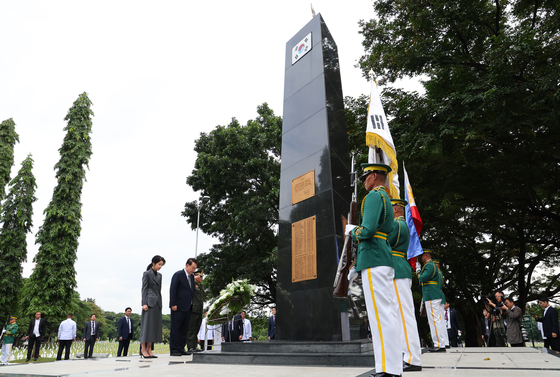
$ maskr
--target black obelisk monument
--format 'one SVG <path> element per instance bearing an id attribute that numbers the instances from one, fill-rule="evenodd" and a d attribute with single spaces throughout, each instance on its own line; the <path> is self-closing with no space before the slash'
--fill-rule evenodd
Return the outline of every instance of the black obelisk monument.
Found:
<path id="1" fill-rule="evenodd" d="M 337 47 L 320 13 L 288 41 L 286 47 L 283 124 L 282 135 L 281 187 L 280 194 L 276 340 L 342 341 L 344 322 L 348 323 L 342 301 L 332 298 L 333 282 L 343 244 L 343 227 L 351 199 L 350 176 L 350 161 Z"/>

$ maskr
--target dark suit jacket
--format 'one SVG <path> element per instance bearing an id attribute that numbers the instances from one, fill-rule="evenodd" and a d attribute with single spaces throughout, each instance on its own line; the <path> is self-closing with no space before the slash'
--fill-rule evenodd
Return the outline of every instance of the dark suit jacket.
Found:
<path id="1" fill-rule="evenodd" d="M 161 290 L 162 276 L 160 273 L 154 274 L 154 270 L 150 269 L 143 273 L 142 282 L 142 305 L 148 305 L 148 307 L 156 307 L 162 308 L 162 301 Z"/>
<path id="2" fill-rule="evenodd" d="M 84 337 L 86 340 L 90 340 L 91 336 L 91 320 L 89 320 L 85 323 L 84 332 Z M 97 339 L 99 338 L 99 322 L 95 321 L 94 338 Z"/>
<path id="3" fill-rule="evenodd" d="M 42 318 L 40 318 L 39 329 L 40 336 L 41 338 L 45 336 L 46 326 L 46 319 Z M 30 336 L 28 337 L 34 336 L 33 333 L 35 325 L 35 317 L 33 317 L 33 318 L 30 322 L 26 336 Z"/>
<path id="4" fill-rule="evenodd" d="M 553 339 L 552 334 L 553 333 L 557 334 L 557 337 L 560 337 L 558 317 L 558 313 L 556 309 L 550 306 L 547 311 L 545 316 L 536 320 L 543 323 L 543 330 L 544 336 L 548 339 Z"/>
<path id="5" fill-rule="evenodd" d="M 243 324 L 241 315 L 237 315 L 230 321 L 224 322 L 222 325 L 222 335 L 226 342 L 231 341 L 239 341 L 239 336 L 243 336 Z"/>
<path id="6" fill-rule="evenodd" d="M 455 309 L 450 308 L 449 311 L 449 319 L 452 333 L 457 335 L 458 337 L 458 330 L 463 331 L 462 328 L 461 324 L 458 317 L 457 313 Z"/>
<path id="7" fill-rule="evenodd" d="M 126 320 L 126 316 L 124 316 L 119 320 L 118 325 L 118 338 L 122 337 L 123 340 L 126 340 L 128 337 L 130 333 L 130 338 L 132 338 L 132 334 L 129 330 L 129 327 Z M 130 324 L 131 324 L 130 328 L 133 329 L 133 323 L 131 317 L 130 320 Z"/>
<path id="8" fill-rule="evenodd" d="M 170 290 L 170 302 L 169 307 L 177 306 L 177 311 L 185 312 L 191 310 L 193 302 L 194 297 L 193 290 L 187 279 L 186 273 L 184 269 L 183 269 L 176 272 L 173 276 L 171 281 Z M 194 287 L 194 278 L 191 278 L 192 287 Z"/>
<path id="9" fill-rule="evenodd" d="M 275 338 L 275 324 L 273 320 L 273 316 L 269 317 L 268 332 L 268 336 L 272 339 L 274 336 Z"/>

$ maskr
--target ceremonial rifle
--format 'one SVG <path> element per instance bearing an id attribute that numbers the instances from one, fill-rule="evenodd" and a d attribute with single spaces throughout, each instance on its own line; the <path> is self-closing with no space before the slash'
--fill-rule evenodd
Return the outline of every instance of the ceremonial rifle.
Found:
<path id="1" fill-rule="evenodd" d="M 333 296 L 335 298 L 345 299 L 348 295 L 348 290 L 349 286 L 348 275 L 351 268 L 354 264 L 353 259 L 353 243 L 350 236 L 346 235 L 345 240 L 333 286 L 334 289 Z M 356 225 L 357 223 L 357 213 L 358 209 L 357 200 L 357 173 L 354 168 L 355 156 L 353 152 L 352 156 L 351 185 L 354 189 L 352 196 L 348 218 L 348 223 Z"/>

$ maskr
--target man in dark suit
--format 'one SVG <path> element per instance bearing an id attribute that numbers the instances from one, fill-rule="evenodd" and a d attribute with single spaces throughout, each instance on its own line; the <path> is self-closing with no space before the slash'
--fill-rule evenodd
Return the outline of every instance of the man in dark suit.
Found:
<path id="1" fill-rule="evenodd" d="M 91 358 L 93 353 L 93 349 L 96 341 L 99 340 L 99 322 L 97 322 L 95 314 L 90 315 L 90 320 L 85 323 L 84 332 L 83 330 L 85 346 L 84 353 L 84 359 Z"/>
<path id="2" fill-rule="evenodd" d="M 193 258 L 188 258 L 185 269 L 180 270 L 175 273 L 172 278 L 170 288 L 171 327 L 170 340 L 170 352 L 171 356 L 191 355 L 191 352 L 185 351 L 184 347 L 187 343 L 188 328 L 193 304 L 195 283 L 193 274 L 197 267 L 197 261 Z"/>
<path id="3" fill-rule="evenodd" d="M 451 308 L 449 303 L 444 303 L 444 318 L 447 330 L 449 340 L 451 347 L 458 347 L 458 337 L 460 336 L 462 331 L 462 327 L 457 314 L 456 310 Z"/>
<path id="4" fill-rule="evenodd" d="M 241 315 L 235 315 L 230 321 L 226 322 L 222 325 L 222 334 L 226 335 L 222 337 L 225 342 L 236 342 L 241 341 L 243 334 L 243 319 Z M 228 326 L 225 329 L 224 326 Z"/>
<path id="5" fill-rule="evenodd" d="M 119 320 L 118 325 L 118 332 L 119 344 L 117 353 L 117 357 L 120 357 L 123 352 L 123 356 L 127 356 L 128 352 L 129 345 L 133 335 L 133 330 L 132 332 L 133 325 L 132 320 L 130 316 L 132 310 L 129 306 L 125 310 L 125 315 Z"/>
<path id="6" fill-rule="evenodd" d="M 28 350 L 27 355 L 26 362 L 29 362 L 32 354 L 33 346 L 35 349 L 33 356 L 34 361 L 37 361 L 42 340 L 45 335 L 46 325 L 46 319 L 41 318 L 41 312 L 37 311 L 35 315 L 35 318 L 31 320 L 27 331 L 25 339 L 28 340 Z"/>
<path id="7" fill-rule="evenodd" d="M 537 316 L 533 316 L 537 321 L 542 322 L 544 337 L 544 346 L 545 348 L 560 352 L 560 335 L 558 318 L 558 314 L 557 310 L 549 305 L 548 298 L 547 296 L 543 296 L 538 299 L 539 303 L 544 310 L 543 317 L 539 319 Z"/>
<path id="8" fill-rule="evenodd" d="M 273 316 L 269 317 L 268 331 L 268 340 L 274 340 L 275 338 L 275 333 L 276 315 L 276 307 L 272 308 L 272 315 Z"/>

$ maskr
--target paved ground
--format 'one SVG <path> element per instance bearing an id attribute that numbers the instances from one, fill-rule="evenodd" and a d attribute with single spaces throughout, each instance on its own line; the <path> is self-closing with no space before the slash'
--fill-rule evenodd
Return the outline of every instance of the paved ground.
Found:
<path id="1" fill-rule="evenodd" d="M 121 377 L 144 376 L 148 377 L 181 376 L 192 374 L 214 376 L 265 376 L 269 377 L 284 376 L 312 377 L 339 376 L 343 377 L 350 376 L 366 377 L 372 372 L 371 368 L 329 367 L 312 366 L 308 367 L 241 365 L 226 365 L 196 364 L 192 363 L 192 356 L 174 357 L 161 354 L 158 359 L 141 359 L 137 356 L 118 358 L 64 361 L 48 363 L 40 363 L 16 364 L 0 367 L 0 376 L 12 377 L 35 376 L 76 376 L 93 375 L 97 377 L 111 376 Z M 528 376 L 560 376 L 560 358 L 533 348 L 453 348 L 444 353 L 426 353 L 422 355 L 423 371 L 406 373 L 405 376 L 423 376 L 482 377 L 504 375 L 509 377 Z"/>

